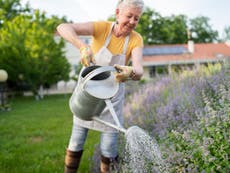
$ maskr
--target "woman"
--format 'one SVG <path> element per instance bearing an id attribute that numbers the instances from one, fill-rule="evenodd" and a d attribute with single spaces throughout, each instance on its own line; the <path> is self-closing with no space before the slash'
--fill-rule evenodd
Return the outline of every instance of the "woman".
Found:
<path id="1" fill-rule="evenodd" d="M 90 63 L 103 66 L 114 65 L 118 72 L 115 75 L 116 79 L 119 83 L 119 91 L 112 99 L 115 111 L 121 123 L 123 123 L 122 112 L 124 97 L 124 83 L 127 79 L 140 80 L 143 73 L 142 60 L 142 55 L 143 41 L 141 36 L 136 32 L 134 30 L 140 19 L 144 6 L 143 0 L 119 0 L 116 10 L 116 23 L 104 21 L 69 24 L 68 23 L 60 24 L 57 28 L 60 35 L 66 40 L 73 44 L 75 47 L 80 49 L 81 59 L 81 63 L 86 67 L 90 65 Z M 72 173 L 77 171 L 82 153 L 85 140 L 87 135 L 88 129 L 92 129 L 101 131 L 101 140 L 100 144 L 101 154 L 101 159 L 100 168 L 101 172 L 109 172 L 110 166 L 111 163 L 116 161 L 118 156 L 117 145 L 118 131 L 94 121 L 85 121 L 80 119 L 76 116 L 74 116 L 72 133 L 66 153 L 65 162 L 65 173 Z M 92 35 L 92 43 L 90 47 L 79 39 L 79 35 Z M 103 120 L 110 121 L 111 117 L 109 110 L 105 109 L 100 116 Z M 132 62 L 132 66 L 127 66 L 131 60 Z"/>

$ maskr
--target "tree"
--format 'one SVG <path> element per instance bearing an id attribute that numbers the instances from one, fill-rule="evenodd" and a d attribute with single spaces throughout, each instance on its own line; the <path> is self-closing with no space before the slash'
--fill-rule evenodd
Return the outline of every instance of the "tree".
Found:
<path id="1" fill-rule="evenodd" d="M 5 20 L 6 21 L 7 19 L 7 21 L 12 19 L 18 15 L 23 12 L 29 12 L 30 10 L 28 3 L 25 7 L 21 7 L 20 0 L 0 0 L 0 28 L 3 24 Z"/>
<path id="2" fill-rule="evenodd" d="M 230 41 L 230 26 L 228 26 L 224 28 L 224 31 L 223 38 L 224 36 L 223 40 L 226 41 Z"/>
<path id="3" fill-rule="evenodd" d="M 69 79 L 70 65 L 67 60 L 64 56 L 63 48 L 64 44 L 63 40 L 55 43 L 54 36 L 55 27 L 65 19 L 60 19 L 54 16 L 47 18 L 44 13 L 40 13 L 37 9 L 32 15 L 27 15 L 23 14 L 19 15 L 10 21 L 5 21 L 3 26 L 0 30 L 0 68 L 4 68 L 8 72 L 9 76 L 9 83 L 13 86 L 18 86 L 23 83 L 27 85 L 33 92 L 34 94 L 38 94 L 38 89 L 42 86 L 48 87 L 53 84 L 61 80 L 65 80 Z"/>
<path id="4" fill-rule="evenodd" d="M 154 11 L 147 7 L 144 11 L 140 19 L 139 23 L 136 28 L 136 31 L 140 33 L 142 35 L 144 43 L 147 44 L 151 44 L 155 42 L 156 38 L 153 34 L 158 35 L 155 31 L 155 34 L 153 31 L 155 26 L 154 24 L 154 20 L 155 22 L 160 18 L 161 18 L 160 14 Z M 155 20 L 152 19 L 154 18 Z"/>
<path id="5" fill-rule="evenodd" d="M 165 17 L 164 20 L 163 31 L 165 32 L 161 33 L 164 35 L 163 39 L 165 43 L 171 44 L 186 43 L 188 39 L 187 38 L 187 17 L 184 15 L 173 15 L 169 17 Z"/>
<path id="6" fill-rule="evenodd" d="M 142 15 L 142 16 L 136 29 L 143 37 L 144 43 L 149 45 L 150 44 L 168 44 L 181 43 L 185 43 L 187 39 L 187 35 L 186 31 L 187 27 L 187 17 L 184 15 L 173 15 L 169 17 L 163 17 L 158 13 L 154 11 L 149 8 L 146 8 Z"/>
<path id="7" fill-rule="evenodd" d="M 212 29 L 210 23 L 209 25 L 209 20 L 211 20 L 207 17 L 201 16 L 194 18 L 190 20 L 190 28 L 192 40 L 196 43 L 208 43 L 216 41 L 218 41 L 218 32 Z"/>

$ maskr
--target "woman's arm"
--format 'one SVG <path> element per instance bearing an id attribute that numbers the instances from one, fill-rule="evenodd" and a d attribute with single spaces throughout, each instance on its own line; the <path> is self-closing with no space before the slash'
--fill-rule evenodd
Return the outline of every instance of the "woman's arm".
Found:
<path id="1" fill-rule="evenodd" d="M 87 46 L 80 38 L 79 40 L 79 35 L 93 35 L 93 22 L 88 22 L 86 23 L 63 23 L 59 25 L 58 24 L 57 30 L 60 36 L 71 43 L 76 47 L 80 49 L 81 47 L 85 47 Z"/>
<path id="2" fill-rule="evenodd" d="M 132 65 L 134 74 L 132 78 L 134 80 L 140 80 L 142 76 L 144 71 L 143 70 L 142 60 L 143 56 L 143 48 L 141 47 L 137 47 L 133 49 L 132 52 Z"/>
<path id="3" fill-rule="evenodd" d="M 80 50 L 80 56 L 81 64 L 83 64 L 85 66 L 89 66 L 91 61 L 94 65 L 95 64 L 95 60 L 94 59 L 93 54 L 89 46 L 82 41 L 79 37 L 79 35 L 93 35 L 93 23 L 91 22 L 87 22 L 89 23 L 76 23 L 74 24 L 70 23 L 66 23 L 60 24 L 57 28 L 59 35 L 69 42 L 73 44 L 74 46 Z"/>

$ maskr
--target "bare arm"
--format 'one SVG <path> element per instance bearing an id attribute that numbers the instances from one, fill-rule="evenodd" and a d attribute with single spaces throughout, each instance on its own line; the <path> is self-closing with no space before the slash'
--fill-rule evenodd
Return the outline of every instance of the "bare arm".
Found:
<path id="1" fill-rule="evenodd" d="M 66 40 L 73 44 L 75 47 L 80 48 L 86 46 L 87 46 L 84 42 L 79 39 L 79 35 L 93 35 L 93 24 L 92 22 L 89 22 L 85 23 L 73 23 L 75 24 L 69 23 L 63 23 L 59 25 L 58 24 L 57 30 L 60 36 L 64 38 Z"/>
<path id="2" fill-rule="evenodd" d="M 132 51 L 132 61 L 133 71 L 135 72 L 135 76 L 131 79 L 136 80 L 140 80 L 143 74 L 143 70 L 142 59 L 143 55 L 142 54 L 143 50 L 142 49 L 144 48 L 138 47 L 136 49 L 135 47 Z"/>

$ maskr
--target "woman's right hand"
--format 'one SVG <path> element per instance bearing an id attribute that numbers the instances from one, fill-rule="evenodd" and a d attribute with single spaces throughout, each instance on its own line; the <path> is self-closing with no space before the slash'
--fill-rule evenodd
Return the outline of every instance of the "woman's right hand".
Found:
<path id="1" fill-rule="evenodd" d="M 95 64 L 96 63 L 92 52 L 89 46 L 84 46 L 80 48 L 80 56 L 81 64 L 86 67 L 88 67 L 90 64 L 91 63 Z"/>

